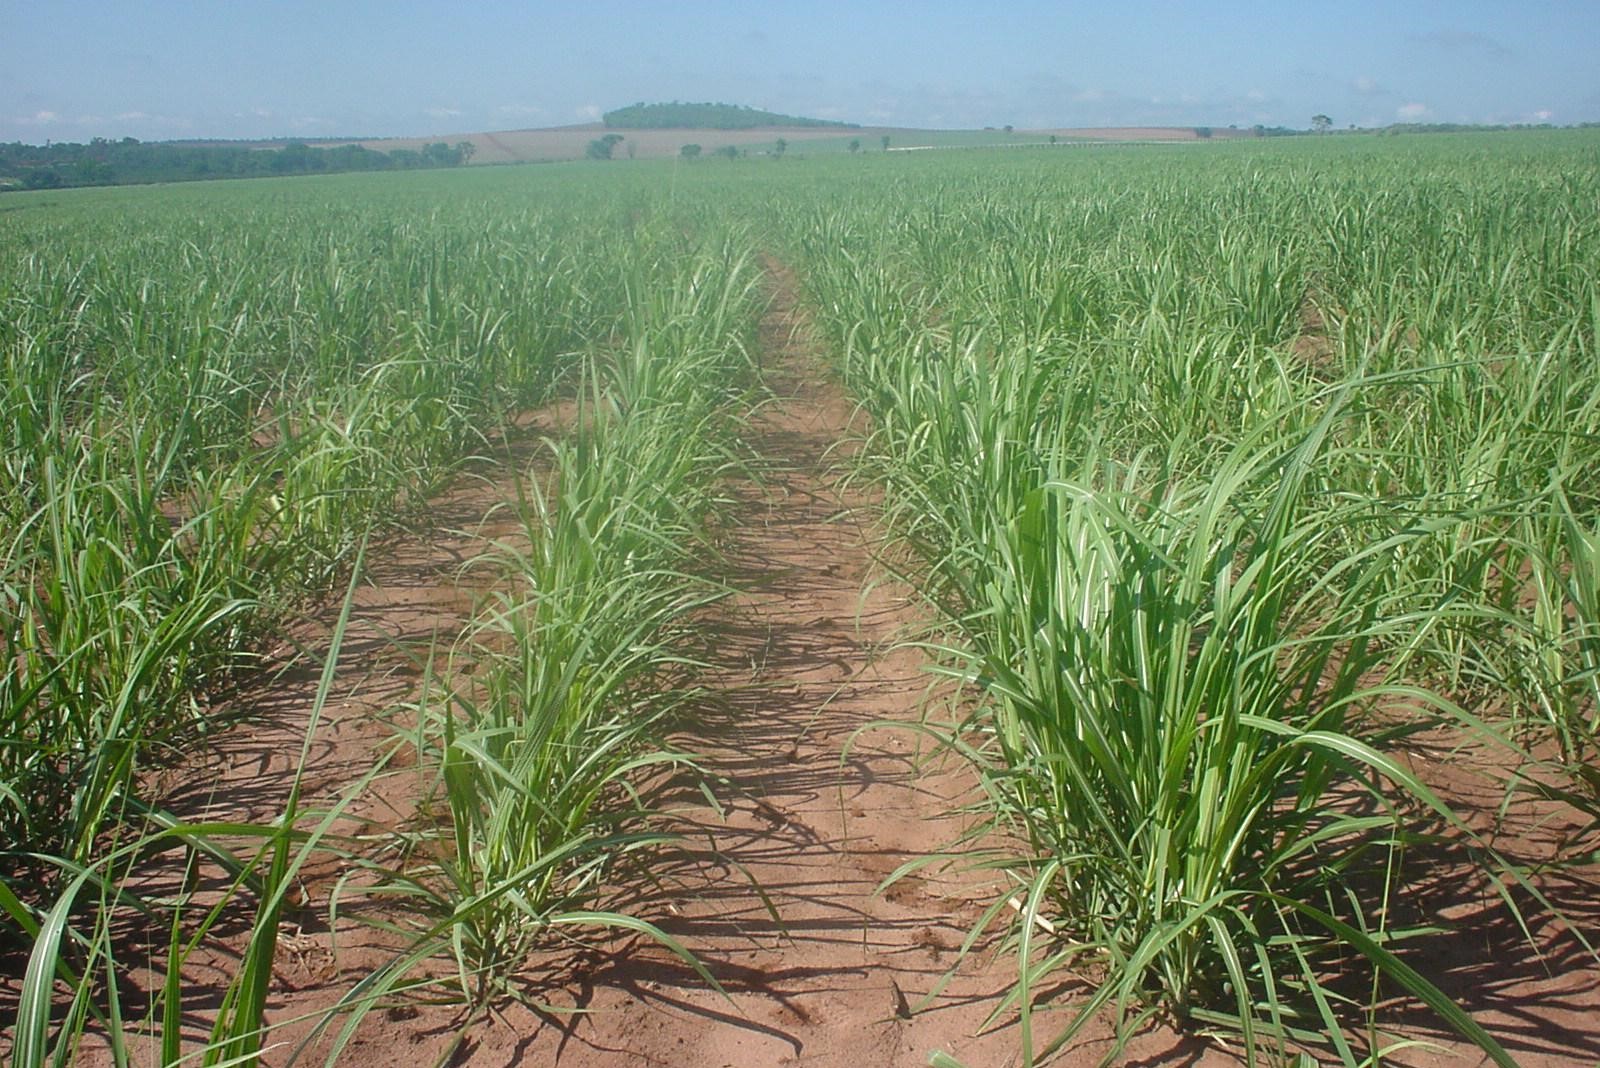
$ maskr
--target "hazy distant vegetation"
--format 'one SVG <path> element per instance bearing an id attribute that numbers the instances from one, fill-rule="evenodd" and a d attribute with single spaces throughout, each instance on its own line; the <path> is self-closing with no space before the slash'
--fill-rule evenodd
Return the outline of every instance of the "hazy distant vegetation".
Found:
<path id="1" fill-rule="evenodd" d="M 717 103 L 684 103 L 680 102 L 647 104 L 641 102 L 605 113 L 602 120 L 607 127 L 629 129 L 694 128 L 731 130 L 773 126 L 827 127 L 856 128 L 856 124 L 787 115 L 736 105 Z"/>
<path id="2" fill-rule="evenodd" d="M 356 144 L 316 147 L 292 141 L 275 148 L 254 148 L 241 145 L 207 145 L 141 142 L 130 137 L 115 141 L 95 137 L 90 143 L 56 143 L 38 147 L 17 142 L 0 145 L 0 187 L 44 189 L 74 186 L 136 184 L 192 180 L 361 171 L 375 171 L 457 166 L 469 160 L 474 147 L 467 141 L 452 146 L 440 141 L 416 150 L 375 151 Z"/>
<path id="3" fill-rule="evenodd" d="M 1382 132 L 1390 134 L 1415 133 L 1452 133 L 1497 132 L 1531 130 L 1549 130 L 1559 128 L 1551 124 L 1468 124 L 1439 122 L 1441 123 L 1396 123 L 1383 128 Z M 1600 124 L 1590 123 L 1580 123 L 1570 127 L 1579 129 L 1590 128 Z"/>

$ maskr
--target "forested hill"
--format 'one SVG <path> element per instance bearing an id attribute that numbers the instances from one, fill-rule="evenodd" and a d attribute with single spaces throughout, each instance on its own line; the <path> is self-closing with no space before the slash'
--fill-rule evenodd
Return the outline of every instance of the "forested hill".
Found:
<path id="1" fill-rule="evenodd" d="M 639 103 L 603 114 L 604 124 L 609 128 L 636 129 L 688 128 L 730 130 L 771 126 L 856 128 L 857 124 L 786 115 L 743 106 L 718 103 L 687 103 L 674 102 L 650 104 Z"/>

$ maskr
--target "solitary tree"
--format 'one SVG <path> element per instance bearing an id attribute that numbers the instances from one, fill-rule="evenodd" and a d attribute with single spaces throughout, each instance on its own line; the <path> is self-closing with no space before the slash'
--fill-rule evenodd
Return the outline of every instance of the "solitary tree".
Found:
<path id="1" fill-rule="evenodd" d="M 425 163 L 431 166 L 450 166 L 459 164 L 463 161 L 458 148 L 454 148 L 443 142 L 435 142 L 427 145 L 420 151 Z"/>
<path id="2" fill-rule="evenodd" d="M 680 155 L 686 159 L 693 159 L 700 156 L 702 149 L 701 145 L 694 143 L 682 145 L 680 151 Z"/>
<path id="3" fill-rule="evenodd" d="M 1331 128 L 1332 122 L 1331 118 L 1325 114 L 1317 114 L 1312 117 L 1312 128 L 1319 133 L 1325 133 Z"/>
<path id="4" fill-rule="evenodd" d="M 456 144 L 455 148 L 463 164 L 468 163 L 476 150 L 476 146 L 473 142 L 464 140 Z"/>
<path id="5" fill-rule="evenodd" d="M 787 149 L 788 143 L 786 139 L 779 137 L 775 143 L 775 155 L 781 157 Z"/>
<path id="6" fill-rule="evenodd" d="M 852 139 L 848 145 L 848 150 L 853 154 L 859 152 L 861 148 L 861 143 L 859 139 Z"/>
<path id="7" fill-rule="evenodd" d="M 621 134 L 609 133 L 602 137 L 589 142 L 586 152 L 587 158 L 601 160 L 609 160 L 613 158 L 612 154 L 617 144 L 625 140 Z"/>
<path id="8" fill-rule="evenodd" d="M 885 152 L 889 149 L 890 141 L 890 135 L 885 134 L 880 138 L 882 147 Z"/>

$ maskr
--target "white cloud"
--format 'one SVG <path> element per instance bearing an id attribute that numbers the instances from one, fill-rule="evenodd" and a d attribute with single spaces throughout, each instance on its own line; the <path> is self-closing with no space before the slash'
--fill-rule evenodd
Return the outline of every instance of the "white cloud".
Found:
<path id="1" fill-rule="evenodd" d="M 460 116 L 464 113 L 459 109 L 444 107 L 432 107 L 424 109 L 424 114 L 434 118 L 450 118 Z"/>
<path id="2" fill-rule="evenodd" d="M 135 121 L 144 120 L 150 118 L 148 114 L 141 111 L 128 111 L 116 115 L 115 118 L 120 121 Z"/>
<path id="3" fill-rule="evenodd" d="M 1532 116 L 1536 121 L 1541 123 L 1548 122 L 1554 118 L 1554 110 L 1546 108 L 1535 111 Z"/>
<path id="4" fill-rule="evenodd" d="M 599 105 L 593 104 L 586 104 L 577 108 L 574 113 L 577 117 L 589 121 L 595 121 L 601 118 L 603 111 Z"/>
<path id="5" fill-rule="evenodd" d="M 1431 112 L 1427 105 L 1419 102 L 1411 102 L 1402 105 L 1396 109 L 1396 117 L 1405 121 L 1415 121 L 1428 117 Z"/>
<path id="6" fill-rule="evenodd" d="M 1367 76 L 1359 76 L 1352 81 L 1351 86 L 1354 91 L 1362 95 L 1373 95 L 1382 91 L 1376 80 Z"/>
<path id="7" fill-rule="evenodd" d="M 20 119 L 19 121 L 26 124 L 47 124 L 56 122 L 60 120 L 59 114 L 53 111 L 47 110 L 40 110 L 31 116 Z"/>
<path id="8" fill-rule="evenodd" d="M 1258 88 L 1251 88 L 1245 94 L 1245 99 L 1252 103 L 1260 103 L 1264 102 L 1268 99 L 1267 94 Z"/>

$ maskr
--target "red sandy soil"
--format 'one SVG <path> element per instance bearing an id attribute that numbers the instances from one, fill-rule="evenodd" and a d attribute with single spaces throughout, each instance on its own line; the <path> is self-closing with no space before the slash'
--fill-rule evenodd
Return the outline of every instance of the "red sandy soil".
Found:
<path id="1" fill-rule="evenodd" d="M 975 1066 L 1016 1063 L 1019 1037 L 1013 1025 L 978 1034 L 1011 978 L 1005 963 L 975 953 L 928 1005 L 921 1004 L 953 965 L 965 934 L 997 891 L 983 875 L 928 871 L 899 881 L 880 894 L 879 884 L 905 862 L 947 845 L 963 827 L 947 813 L 973 786 L 964 769 L 926 765 L 912 731 L 869 726 L 878 722 L 915 723 L 929 687 L 918 652 L 892 646 L 920 618 L 907 590 L 874 581 L 871 496 L 842 490 L 829 473 L 854 408 L 824 372 L 794 303 L 794 282 L 779 265 L 769 264 L 776 298 L 763 324 L 763 348 L 776 401 L 758 413 L 751 438 L 764 460 L 761 483 L 735 487 L 742 513 L 731 551 L 738 594 L 705 621 L 718 660 L 703 726 L 680 742 L 699 753 L 719 787 L 721 814 L 687 792 L 675 817 L 685 843 L 642 910 L 703 960 L 729 996 L 718 995 L 676 958 L 644 942 L 564 965 L 541 995 L 588 1013 L 540 1026 L 531 1013 L 515 1012 L 473 1037 L 468 1064 L 670 1065 L 919 1065 L 940 1048 Z M 1174 1034 L 1155 1034 L 1141 1048 L 1160 1057 L 1184 1046 Z M 1104 1051 L 1103 1030 L 1084 1049 Z M 760 885 L 777 918 L 751 887 Z"/>
<path id="2" fill-rule="evenodd" d="M 902 863 L 948 845 L 965 827 L 951 806 L 972 797 L 972 773 L 931 759 L 910 727 L 920 719 L 930 689 L 921 654 L 896 644 L 924 619 L 910 591 L 877 578 L 873 495 L 835 477 L 855 409 L 827 374 L 787 270 L 768 262 L 773 300 L 760 334 L 772 399 L 750 424 L 760 479 L 730 487 L 730 582 L 740 591 L 702 620 L 713 667 L 697 726 L 675 740 L 701 756 L 719 801 L 715 809 L 690 784 L 667 782 L 657 797 L 682 839 L 639 884 L 618 886 L 615 902 L 656 923 L 692 950 L 726 990 L 721 996 L 678 959 L 644 939 L 619 938 L 576 949 L 554 945 L 524 970 L 529 997 L 546 1009 L 506 1003 L 474 1022 L 449 1063 L 466 1065 L 681 1066 L 803 1065 L 854 1068 L 924 1064 L 937 1048 L 976 1068 L 1020 1064 L 1018 1029 L 1010 1016 L 985 1032 L 985 1021 L 1013 979 L 1013 966 L 981 946 L 957 966 L 957 947 L 998 888 L 989 876 L 957 868 L 924 870 L 879 890 Z M 467 567 L 494 539 L 515 538 L 516 527 L 502 507 L 531 458 L 527 444 L 438 502 L 433 529 L 399 540 L 375 557 L 341 659 L 330 714 L 312 749 L 309 792 L 330 801 L 360 777 L 392 734 L 386 718 L 413 696 L 433 642 L 449 643 L 495 572 Z M 1595 965 L 1548 923 L 1534 927 L 1543 962 L 1458 859 L 1442 855 L 1404 895 L 1418 916 L 1449 915 L 1460 931 L 1429 946 L 1420 962 L 1530 1066 L 1594 1064 L 1600 1057 Z M 259 705 L 260 721 L 221 736 L 208 763 L 187 766 L 172 802 L 188 811 L 263 818 L 275 812 L 297 758 L 317 673 L 314 667 L 279 679 Z M 341 922 L 334 942 L 323 921 L 336 866 L 308 873 L 306 908 L 284 929 L 269 1020 L 277 1025 L 265 1063 L 281 1064 L 308 1025 L 294 1018 L 326 1008 L 394 950 L 370 929 Z M 350 1066 L 428 1064 L 449 1053 L 461 1020 L 451 1008 L 409 1005 L 371 1014 L 339 1062 Z M 1127 1064 L 1213 1066 L 1237 1062 L 1219 1047 L 1157 1027 L 1135 1041 Z M 1495 764 L 1495 755 L 1442 753 L 1419 744 L 1412 758 L 1462 800 L 1492 811 L 1495 799 L 1464 767 Z M 234 964 L 226 945 L 193 961 L 185 1006 L 194 1037 L 200 1038 Z M 401 767 L 352 806 L 350 823 L 372 830 L 405 818 L 416 785 Z M 1501 847 L 1544 857 L 1571 817 L 1528 807 L 1499 831 Z M 1599 900 L 1590 871 L 1546 880 L 1547 890 L 1592 934 Z M 1409 1027 L 1444 1044 L 1442 1052 L 1416 1051 L 1402 1062 L 1430 1067 L 1481 1062 L 1419 1015 Z M 1097 1025 L 1058 1063 L 1094 1065 L 1107 1051 L 1107 1028 Z M 1085 988 L 1055 990 L 1067 1013 Z M 1066 1018 L 1058 1009 L 1037 1026 L 1045 1037 Z M 570 412 L 545 417 L 543 430 L 557 429 Z"/>
<path id="3" fill-rule="evenodd" d="M 903 863 L 950 844 L 964 826 L 948 812 L 974 785 L 965 769 L 929 766 L 913 731 L 871 727 L 872 723 L 917 723 L 929 688 L 918 653 L 892 644 L 921 619 L 907 590 L 872 581 L 876 545 L 870 496 L 842 491 L 833 475 L 834 449 L 849 432 L 854 407 L 824 372 L 794 304 L 794 279 L 772 264 L 775 299 L 761 331 L 773 401 L 756 414 L 749 439 L 761 457 L 759 480 L 734 486 L 730 582 L 741 591 L 702 620 L 715 666 L 697 728 L 676 741 L 699 755 L 718 797 L 715 809 L 690 784 L 657 797 L 683 841 L 652 870 L 653 885 L 619 888 L 619 902 L 687 945 L 723 986 L 720 994 L 678 959 L 645 939 L 623 939 L 575 953 L 560 947 L 528 963 L 529 996 L 554 1012 L 509 1003 L 473 1026 L 451 1063 L 477 1065 L 919 1065 L 941 1048 L 976 1066 L 1016 1063 L 1019 1040 L 1013 1023 L 978 1034 L 1012 978 L 1006 962 L 974 952 L 935 997 L 971 925 L 997 890 L 988 876 L 927 870 L 878 892 L 880 884 Z M 279 1020 L 325 1005 L 387 951 L 346 931 L 337 971 L 324 936 L 296 943 L 307 961 L 289 960 Z M 340 1063 L 392 1064 L 398 1047 L 421 1063 L 447 1052 L 459 1021 L 449 1010 L 411 1009 L 371 1018 Z M 1154 1063 L 1199 1046 L 1169 1032 L 1156 1032 L 1138 1046 Z M 1080 1046 L 1091 1063 L 1106 1049 L 1103 1027 Z"/>

